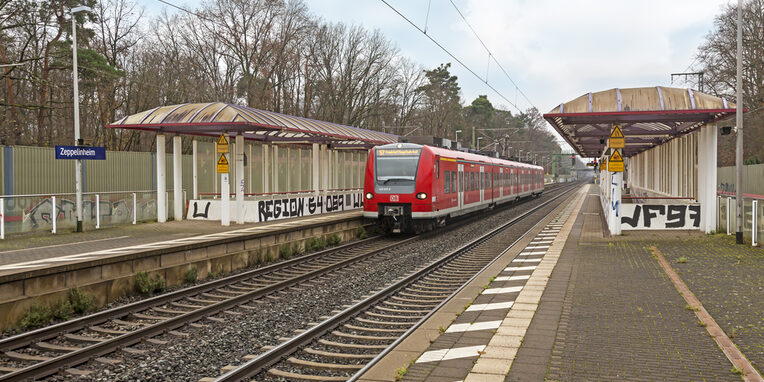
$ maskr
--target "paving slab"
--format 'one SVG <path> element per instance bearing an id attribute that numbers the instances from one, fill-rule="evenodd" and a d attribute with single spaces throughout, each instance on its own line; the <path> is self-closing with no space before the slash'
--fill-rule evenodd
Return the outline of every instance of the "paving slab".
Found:
<path id="1" fill-rule="evenodd" d="M 506 381 L 543 380 L 703 380 L 712 381 L 740 380 L 740 376 L 731 371 L 732 365 L 683 300 L 648 247 L 655 244 L 663 250 L 661 243 L 677 243 L 676 249 L 685 252 L 706 252 L 706 245 L 690 246 L 690 241 L 708 237 L 698 232 L 680 232 L 630 231 L 620 237 L 609 237 L 602 218 L 596 189 L 592 188 L 585 205 L 576 222 L 543 296 L 537 313 L 506 377 Z M 758 296 L 759 301 L 764 300 L 764 290 L 755 291 L 750 289 L 746 291 Z M 708 285 L 715 281 L 712 273 L 707 273 Z M 752 301 L 748 309 L 762 308 Z"/>

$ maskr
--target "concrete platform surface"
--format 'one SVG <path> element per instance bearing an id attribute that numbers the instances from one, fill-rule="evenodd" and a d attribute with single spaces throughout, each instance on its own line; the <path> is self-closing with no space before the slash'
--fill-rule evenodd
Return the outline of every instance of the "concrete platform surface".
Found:
<path id="1" fill-rule="evenodd" d="M 191 220 L 173 221 L 162 223 L 148 223 L 118 226 L 79 233 L 64 233 L 13 237 L 0 241 L 0 276 L 14 270 L 37 268 L 83 258 L 91 259 L 108 255 L 123 254 L 148 248 L 159 248 L 179 243 L 192 243 L 250 233 L 271 228 L 281 228 L 292 225 L 362 216 L 362 212 L 358 210 L 255 223 L 239 224 L 233 223 L 229 226 L 222 226 L 220 222 Z"/>
<path id="2" fill-rule="evenodd" d="M 463 308 L 463 312 L 436 338 L 430 332 L 431 344 L 426 350 L 400 366 L 405 369 L 404 381 L 577 381 L 600 380 L 638 381 L 647 380 L 761 381 L 760 371 L 764 368 L 764 249 L 734 244 L 734 238 L 691 231 L 632 231 L 617 237 L 607 236 L 596 188 L 588 184 L 574 200 L 547 222 L 504 266 L 486 290 Z"/>

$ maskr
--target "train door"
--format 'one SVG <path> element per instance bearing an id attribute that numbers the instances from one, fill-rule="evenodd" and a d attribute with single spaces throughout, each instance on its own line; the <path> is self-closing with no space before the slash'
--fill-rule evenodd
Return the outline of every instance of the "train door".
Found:
<path id="1" fill-rule="evenodd" d="M 485 177 L 484 166 L 480 166 L 479 172 L 478 183 L 478 188 L 480 196 L 480 202 L 483 203 L 485 199 L 484 195 L 485 191 Z"/>
<path id="2" fill-rule="evenodd" d="M 508 181 L 509 187 L 509 192 L 510 196 L 515 194 L 516 193 L 514 176 L 516 172 L 516 168 L 510 168 L 509 171 L 509 183 Z"/>
<path id="3" fill-rule="evenodd" d="M 464 205 L 464 197 L 465 193 L 464 190 L 465 186 L 464 173 L 464 164 L 458 164 L 458 206 L 461 211 Z"/>
<path id="4" fill-rule="evenodd" d="M 499 168 L 499 173 L 498 177 L 499 181 L 498 183 L 499 189 L 499 199 L 503 199 L 504 187 L 505 185 L 503 181 L 504 181 L 504 170 L 503 168 Z"/>

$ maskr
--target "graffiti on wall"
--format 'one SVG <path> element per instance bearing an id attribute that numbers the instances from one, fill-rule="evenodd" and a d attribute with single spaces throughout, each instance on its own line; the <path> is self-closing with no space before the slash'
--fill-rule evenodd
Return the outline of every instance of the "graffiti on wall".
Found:
<path id="1" fill-rule="evenodd" d="M 52 218 L 55 214 L 57 226 L 63 227 L 74 226 L 76 222 L 76 206 L 75 201 L 63 198 L 56 198 L 56 207 L 54 213 L 52 198 L 42 198 L 24 212 L 22 220 L 21 231 L 25 232 L 44 229 L 50 229 L 52 225 Z M 98 211 L 100 215 L 100 221 L 102 225 L 121 224 L 130 224 L 133 219 L 133 201 L 132 197 L 121 199 L 100 201 Z M 150 220 L 156 218 L 156 202 L 152 199 L 139 199 L 137 201 L 137 214 L 138 220 Z M 83 221 L 93 223 L 96 219 L 96 212 L 95 203 L 91 200 L 83 200 Z"/>
<path id="2" fill-rule="evenodd" d="M 673 205 L 657 204 L 653 205 L 649 204 L 621 204 L 621 210 L 622 214 L 621 221 L 621 230 L 649 229 L 700 229 L 700 204 L 679 204 Z"/>
<path id="3" fill-rule="evenodd" d="M 736 190 L 735 185 L 734 183 L 720 182 L 717 188 L 718 191 L 727 192 L 735 192 Z"/>
<path id="4" fill-rule="evenodd" d="M 363 200 L 361 193 L 351 193 L 338 195 L 329 195 L 321 197 L 310 196 L 254 201 L 245 201 L 242 212 L 246 222 L 263 222 L 293 217 L 299 217 L 331 212 L 362 208 Z M 206 220 L 220 220 L 222 203 L 220 200 L 192 200 L 190 204 L 187 219 Z M 236 215 L 236 202 L 232 200 L 230 204 L 231 212 L 231 218 L 235 220 Z"/>

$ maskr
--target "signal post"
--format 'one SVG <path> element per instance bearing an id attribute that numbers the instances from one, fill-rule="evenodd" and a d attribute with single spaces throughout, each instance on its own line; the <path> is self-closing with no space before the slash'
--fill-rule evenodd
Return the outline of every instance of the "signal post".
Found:
<path id="1" fill-rule="evenodd" d="M 216 142 L 216 151 L 219 156 L 216 167 L 218 172 L 221 176 L 221 186 L 220 190 L 221 200 L 221 224 L 224 226 L 230 226 L 230 197 L 229 174 L 229 162 L 227 157 L 229 150 L 229 146 L 227 134 L 223 133 Z"/>
<path id="2" fill-rule="evenodd" d="M 620 125 L 616 124 L 612 128 L 608 140 L 608 149 L 602 160 L 602 164 L 601 169 L 607 169 L 607 186 L 601 188 L 607 193 L 603 199 L 607 202 L 604 206 L 605 211 L 603 211 L 607 217 L 608 227 L 612 235 L 621 235 L 621 205 L 622 201 L 621 194 L 623 183 L 623 173 L 625 168 L 623 154 L 623 150 L 625 147 L 625 137 Z"/>

